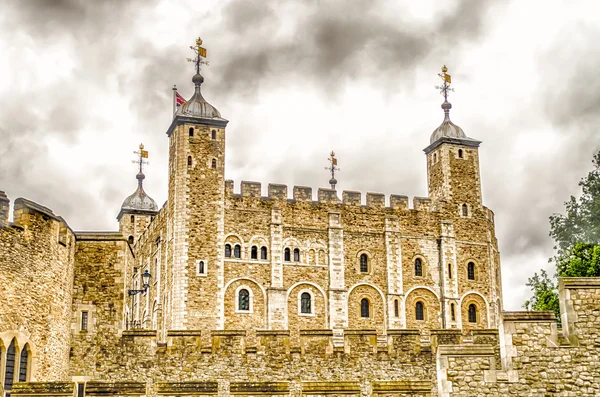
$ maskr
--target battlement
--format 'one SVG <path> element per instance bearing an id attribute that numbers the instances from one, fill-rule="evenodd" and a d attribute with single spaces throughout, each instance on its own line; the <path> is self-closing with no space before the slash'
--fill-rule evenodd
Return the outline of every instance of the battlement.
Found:
<path id="1" fill-rule="evenodd" d="M 122 336 L 124 344 L 145 345 L 147 349 L 159 351 L 163 354 L 175 353 L 180 354 L 191 349 L 203 355 L 228 356 L 232 354 L 243 355 L 253 354 L 264 355 L 335 355 L 344 354 L 349 355 L 362 354 L 370 355 L 385 354 L 391 358 L 424 353 L 431 353 L 433 347 L 452 343 L 458 345 L 467 340 L 481 342 L 490 340 L 498 344 L 498 330 L 473 330 L 467 338 L 460 330 L 432 330 L 426 333 L 416 329 L 388 330 L 384 336 L 375 330 L 363 329 L 345 329 L 342 341 L 334 346 L 334 333 L 331 329 L 301 330 L 296 335 L 287 330 L 258 330 L 254 331 L 238 330 L 172 330 L 167 332 L 166 343 L 159 343 L 157 331 L 141 329 L 124 331 Z"/>
<path id="2" fill-rule="evenodd" d="M 386 198 L 383 193 L 371 192 L 367 192 L 365 198 L 367 204 L 362 204 L 362 193 L 357 191 L 343 191 L 340 199 L 336 190 L 328 188 L 318 188 L 315 201 L 313 197 L 313 188 L 306 186 L 294 186 L 291 190 L 293 196 L 289 197 L 289 190 L 287 185 L 268 183 L 267 196 L 262 196 L 262 186 L 260 182 L 250 181 L 242 181 L 240 184 L 240 193 L 234 193 L 234 181 L 230 180 L 225 180 L 225 195 L 232 197 L 250 197 L 264 199 L 312 203 L 314 204 L 319 203 L 324 204 L 376 208 L 387 208 L 395 210 L 406 210 L 413 209 L 419 211 L 433 211 L 432 199 L 424 197 L 414 197 L 412 203 L 412 208 L 409 207 L 409 197 L 405 195 L 390 194 L 389 199 L 389 205 L 386 206 Z"/>

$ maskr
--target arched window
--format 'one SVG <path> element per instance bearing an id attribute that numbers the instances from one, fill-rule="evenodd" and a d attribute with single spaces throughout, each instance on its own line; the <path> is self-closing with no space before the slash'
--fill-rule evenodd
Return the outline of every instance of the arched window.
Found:
<path id="1" fill-rule="evenodd" d="M 470 304 L 468 308 L 468 321 L 471 323 L 476 323 L 477 321 L 477 312 L 476 307 L 474 304 Z"/>
<path id="2" fill-rule="evenodd" d="M 131 234 L 128 238 L 128 241 L 130 245 L 133 245 L 134 243 L 134 238 Z"/>
<path id="3" fill-rule="evenodd" d="M 370 304 L 368 299 L 364 298 L 361 301 L 361 317 L 364 318 L 369 318 L 370 316 Z"/>
<path id="4" fill-rule="evenodd" d="M 234 257 L 239 259 L 240 257 L 241 259 L 241 246 L 237 244 L 236 244 L 234 248 Z"/>
<path id="5" fill-rule="evenodd" d="M 289 248 L 285 248 L 284 253 L 284 261 L 289 262 L 290 262 L 291 258 L 290 260 L 290 250 Z"/>
<path id="6" fill-rule="evenodd" d="M 295 248 L 293 252 L 294 256 L 294 262 L 300 262 L 300 252 L 298 248 Z"/>
<path id="7" fill-rule="evenodd" d="M 213 129 L 212 131 L 212 135 L 211 135 L 213 140 L 216 140 L 216 136 L 217 134 L 216 130 Z"/>
<path id="8" fill-rule="evenodd" d="M 230 258 L 231 256 L 231 246 L 230 244 L 226 244 L 225 247 L 225 256 L 226 258 Z"/>
<path id="9" fill-rule="evenodd" d="M 6 392 L 11 391 L 14 380 L 15 366 L 16 352 L 15 339 L 13 339 L 10 344 L 6 352 L 5 376 L 4 379 L 4 391 Z"/>
<path id="10" fill-rule="evenodd" d="M 135 219 L 134 215 L 131 215 L 130 218 L 130 222 L 133 224 L 135 221 Z"/>
<path id="11" fill-rule="evenodd" d="M 368 258 L 366 254 L 364 253 L 360 255 L 360 272 L 365 273 L 367 273 L 369 269 L 368 268 Z"/>
<path id="12" fill-rule="evenodd" d="M 437 161 L 437 156 L 435 152 L 433 155 L 433 163 L 436 163 Z"/>
<path id="13" fill-rule="evenodd" d="M 201 274 L 205 274 L 205 265 L 204 261 L 199 261 L 198 268 L 198 273 Z"/>
<path id="14" fill-rule="evenodd" d="M 462 215 L 463 217 L 467 217 L 468 215 L 468 208 L 467 204 L 462 204 Z"/>
<path id="15" fill-rule="evenodd" d="M 468 270 L 468 279 L 471 280 L 475 280 L 475 265 L 473 262 L 469 262 L 467 272 Z"/>
<path id="16" fill-rule="evenodd" d="M 192 137 L 194 136 L 194 129 L 195 128 L 191 127 L 189 129 L 189 136 Z"/>
<path id="17" fill-rule="evenodd" d="M 424 320 L 424 308 L 423 303 L 419 301 L 420 302 L 416 302 L 415 309 L 415 316 L 416 320 Z"/>
<path id="18" fill-rule="evenodd" d="M 301 313 L 308 314 L 312 313 L 311 302 L 311 295 L 307 292 L 305 292 L 301 294 Z"/>
<path id="19" fill-rule="evenodd" d="M 19 367 L 19 382 L 27 382 L 27 365 L 29 362 L 29 346 L 25 345 L 21 351 L 21 364 Z"/>
<path id="20" fill-rule="evenodd" d="M 399 317 L 399 303 L 398 299 L 395 299 L 394 302 L 394 313 L 395 317 Z"/>
<path id="21" fill-rule="evenodd" d="M 238 294 L 238 310 L 243 311 L 249 311 L 250 309 L 250 298 L 249 291 L 246 289 L 241 289 Z"/>
<path id="22" fill-rule="evenodd" d="M 449 263 L 448 266 L 448 278 L 451 279 L 452 279 L 452 264 Z"/>
<path id="23" fill-rule="evenodd" d="M 188 156 L 187 160 L 187 164 L 188 168 L 191 168 L 192 166 L 192 157 L 190 156 Z"/>
<path id="24" fill-rule="evenodd" d="M 267 260 L 267 249 L 264 245 L 262 248 L 261 246 L 261 260 Z"/>
<path id="25" fill-rule="evenodd" d="M 19 382 L 27 382 L 27 365 L 29 362 L 29 346 L 25 345 L 21 351 L 21 364 L 19 367 Z"/>
<path id="26" fill-rule="evenodd" d="M 422 277 L 423 275 L 422 261 L 420 258 L 416 258 L 415 261 L 415 276 L 417 276 Z"/>
<path id="27" fill-rule="evenodd" d="M 455 306 L 453 302 L 451 305 L 451 320 L 454 321 L 455 321 Z"/>
<path id="28" fill-rule="evenodd" d="M 463 151 L 464 150 L 460 149 L 459 148 L 458 153 L 459 158 L 463 158 Z"/>
<path id="29" fill-rule="evenodd" d="M 252 246 L 251 249 L 251 259 L 258 259 L 258 250 L 257 246 Z"/>
<path id="30" fill-rule="evenodd" d="M 211 165 L 213 169 L 216 169 L 217 167 L 217 161 L 216 159 L 212 159 L 212 163 Z"/>

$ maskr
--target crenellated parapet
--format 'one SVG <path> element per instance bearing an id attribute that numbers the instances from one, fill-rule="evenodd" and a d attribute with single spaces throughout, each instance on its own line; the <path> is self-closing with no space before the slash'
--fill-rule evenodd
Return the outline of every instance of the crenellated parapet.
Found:
<path id="1" fill-rule="evenodd" d="M 317 191 L 316 200 L 313 199 L 313 188 L 306 186 L 294 186 L 289 190 L 287 185 L 268 183 L 267 196 L 262 196 L 262 186 L 260 182 L 248 181 L 242 181 L 240 185 L 240 193 L 234 193 L 234 181 L 230 180 L 225 180 L 225 191 L 226 197 L 249 198 L 253 198 L 298 202 L 305 202 L 315 204 L 324 204 L 361 207 L 401 210 L 413 209 L 419 211 L 433 211 L 432 199 L 424 197 L 414 197 L 412 203 L 412 207 L 409 206 L 409 196 L 393 194 L 389 195 L 389 205 L 386 205 L 386 198 L 383 193 L 369 192 L 365 193 L 365 203 L 363 206 L 363 193 L 356 191 L 343 191 L 340 199 L 337 190 L 328 188 L 319 188 Z M 292 197 L 288 196 L 288 191 L 292 191 Z"/>

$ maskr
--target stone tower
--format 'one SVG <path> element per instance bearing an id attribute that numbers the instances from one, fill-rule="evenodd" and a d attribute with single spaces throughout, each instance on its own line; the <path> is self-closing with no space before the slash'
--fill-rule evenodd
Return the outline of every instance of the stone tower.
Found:
<path id="1" fill-rule="evenodd" d="M 430 138 L 430 145 L 424 149 L 427 159 L 428 193 L 429 197 L 438 202 L 453 203 L 461 214 L 466 216 L 475 206 L 481 206 L 482 202 L 479 166 L 478 147 L 481 142 L 468 137 L 461 128 L 453 123 L 450 119 L 449 113 L 452 105 L 445 100 L 441 107 L 444 111 L 444 119 L 442 123 L 432 134 Z"/>
<path id="2" fill-rule="evenodd" d="M 168 199 L 171 216 L 166 238 L 172 241 L 173 259 L 173 274 L 167 304 L 171 309 L 169 329 L 215 329 L 223 327 L 218 320 L 222 308 L 224 229 L 224 174 L 225 152 L 225 127 L 229 121 L 222 118 L 219 111 L 205 100 L 201 93 L 201 86 L 205 79 L 198 71 L 192 78 L 195 88 L 193 96 L 178 109 L 167 132 L 169 139 L 169 188 Z"/>
<path id="3" fill-rule="evenodd" d="M 440 87 L 445 99 L 441 107 L 444 112 L 444 121 L 431 133 L 430 144 L 424 150 L 427 160 L 428 194 L 435 206 L 442 216 L 438 246 L 440 258 L 440 285 L 443 323 L 445 328 L 463 327 L 466 312 L 459 315 L 455 313 L 460 303 L 459 296 L 467 290 L 478 288 L 489 291 L 490 304 L 491 308 L 489 318 L 492 324 L 497 324 L 500 308 L 501 291 L 499 255 L 496 240 L 493 213 L 483 205 L 482 198 L 478 149 L 481 142 L 467 136 L 462 128 L 451 122 L 449 114 L 452 106 L 447 99 L 449 89 L 450 76 L 446 75 L 447 68 L 443 66 L 441 76 L 445 84 Z M 468 240 L 471 245 L 463 243 Z"/>
<path id="4" fill-rule="evenodd" d="M 138 182 L 138 186 L 135 192 L 124 200 L 117 218 L 119 225 L 119 231 L 128 238 L 129 244 L 133 245 L 137 241 L 140 234 L 146 229 L 152 218 L 158 211 L 158 207 L 154 200 L 146 194 L 143 188 L 143 183 L 145 176 L 142 170 L 142 154 L 144 146 L 140 144 L 140 152 L 135 152 L 140 154 L 140 158 L 139 162 L 140 166 L 138 174 L 135 176 Z"/>

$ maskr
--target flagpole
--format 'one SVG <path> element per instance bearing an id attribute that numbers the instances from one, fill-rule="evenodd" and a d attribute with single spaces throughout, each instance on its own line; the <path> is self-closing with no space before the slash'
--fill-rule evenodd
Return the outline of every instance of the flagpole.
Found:
<path id="1" fill-rule="evenodd" d="M 175 117 L 176 109 L 177 108 L 176 103 L 177 102 L 176 98 L 176 94 L 177 90 L 176 85 L 174 85 L 172 91 L 173 89 L 173 97 L 172 101 L 173 111 L 173 118 Z"/>

